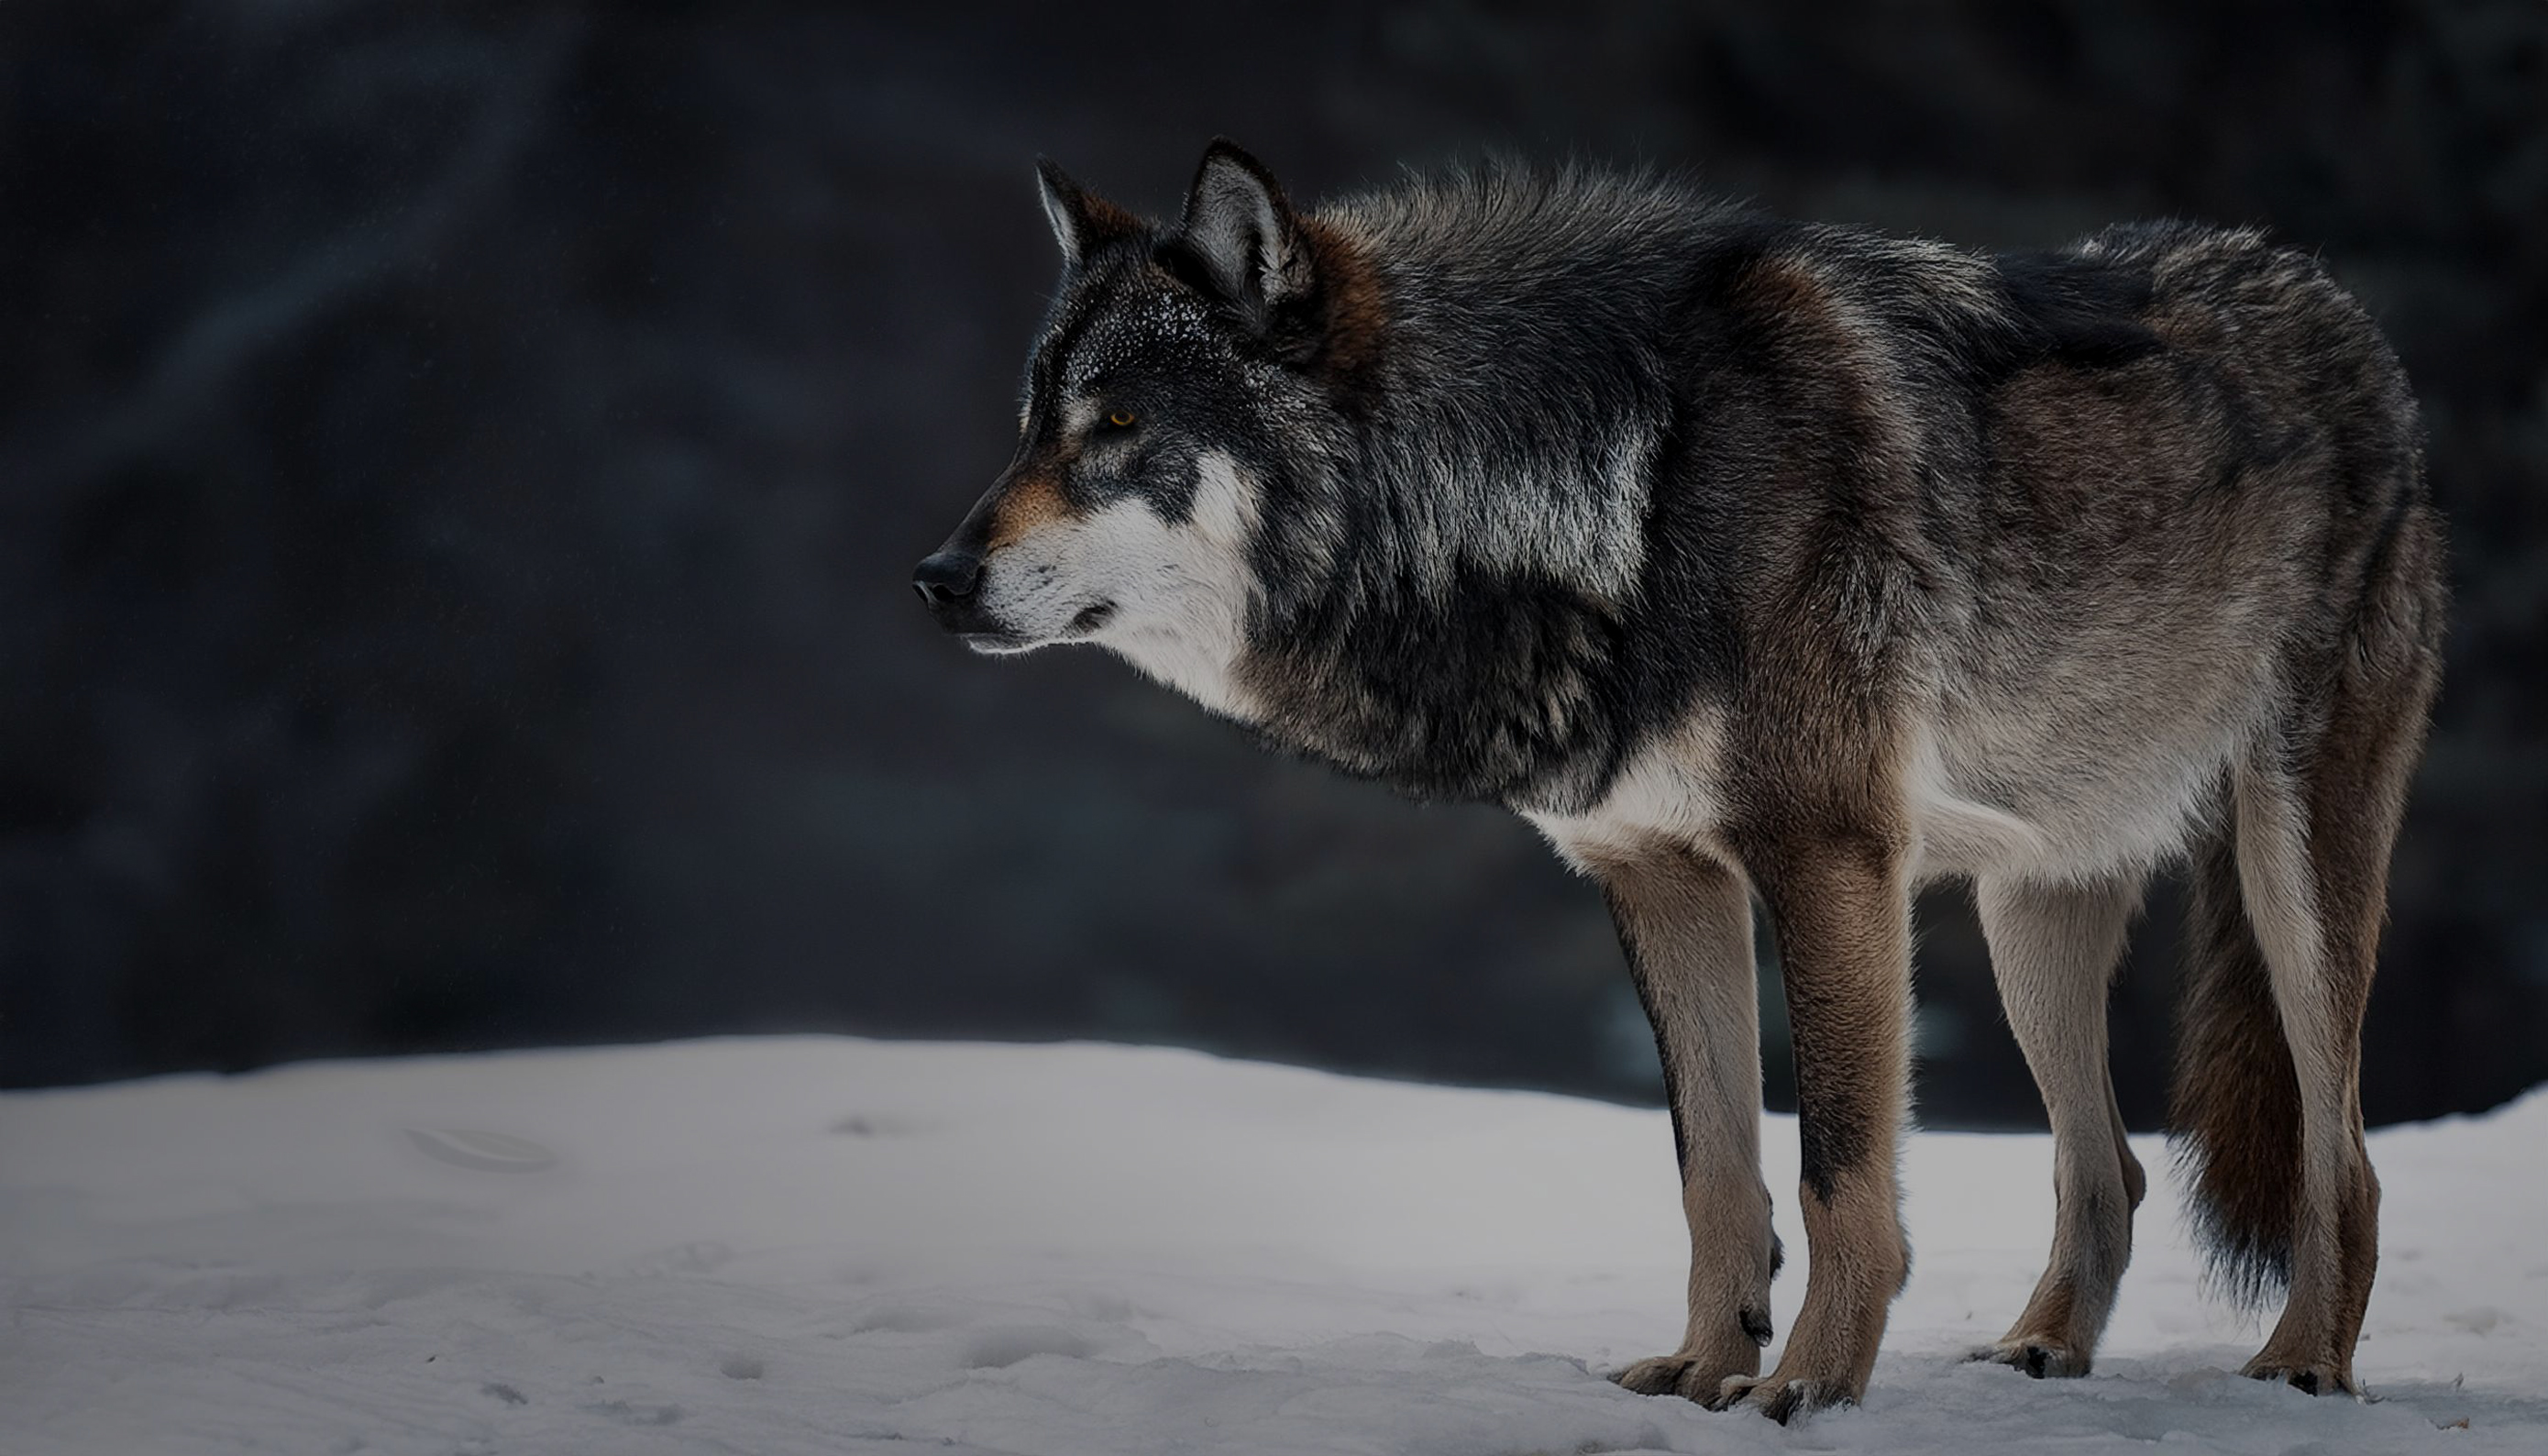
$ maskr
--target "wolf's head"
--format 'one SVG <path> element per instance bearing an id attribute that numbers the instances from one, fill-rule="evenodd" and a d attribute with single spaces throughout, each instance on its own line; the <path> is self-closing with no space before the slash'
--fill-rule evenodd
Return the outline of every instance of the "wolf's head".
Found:
<path id="1" fill-rule="evenodd" d="M 1342 245 L 1314 222 L 1296 215 L 1269 172 L 1235 145 L 1217 140 L 1206 153 L 1178 223 L 1162 228 L 1084 191 L 1048 162 L 1040 165 L 1044 206 L 1063 254 L 1065 274 L 1027 368 L 1018 448 L 1010 465 L 940 550 L 919 564 L 914 586 L 938 621 L 979 651 L 1008 654 L 1063 641 L 1111 646 L 1153 676 L 1228 713 L 1242 711 L 1230 675 L 1260 601 L 1254 566 L 1269 488 L 1319 469 L 1343 427 L 1333 405 L 1339 308 L 1347 304 Z"/>

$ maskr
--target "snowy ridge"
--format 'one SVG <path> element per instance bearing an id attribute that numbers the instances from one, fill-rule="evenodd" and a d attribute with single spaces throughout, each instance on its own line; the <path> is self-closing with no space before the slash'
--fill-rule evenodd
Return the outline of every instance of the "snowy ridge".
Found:
<path id="1" fill-rule="evenodd" d="M 2372 1135 L 2385 1191 L 2382 1270 L 2357 1367 L 2380 1401 L 2318 1400 L 2233 1376 L 2262 1333 L 2203 1299 L 2157 1140 L 2136 1140 L 2155 1180 L 2110 1335 L 2091 1378 L 2043 1384 L 1956 1356 L 2002 1330 L 2032 1289 L 2050 1231 L 2048 1138 L 1920 1134 L 1904 1157 L 1915 1264 L 1866 1404 L 1792 1428 L 1617 1391 L 1597 1374 L 1676 1342 L 1684 1252 L 1665 1116 L 1566 1098 L 1371 1082 L 1167 1050 L 777 1039 L 339 1064 L 0 1097 L 0 1452 L 732 1452 L 1408 1453 L 1869 1451 L 2548 1452 L 2548 1094 L 2493 1114 Z M 1765 1136 L 1791 1266 L 1773 1291 L 1781 1334 L 1803 1289 L 1791 1121 L 1773 1118 Z"/>

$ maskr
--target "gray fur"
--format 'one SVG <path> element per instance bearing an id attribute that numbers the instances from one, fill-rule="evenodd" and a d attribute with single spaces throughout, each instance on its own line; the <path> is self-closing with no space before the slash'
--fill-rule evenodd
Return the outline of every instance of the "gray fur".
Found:
<path id="1" fill-rule="evenodd" d="M 2200 845 L 2215 909 L 2199 938 L 2176 1107 L 2203 1223 L 2236 1283 L 2290 1273 L 2294 1301 L 2255 1373 L 2348 1389 L 2377 1211 L 2352 1088 L 2386 858 L 2438 668 L 2442 536 L 2422 488 L 2416 411 L 2386 341 L 2314 260 L 2249 233 L 2171 224 L 2112 228 L 2054 255 L 1994 255 L 1761 217 L 1654 177 L 1489 167 L 1298 212 L 1263 166 L 1224 141 L 1209 150 L 1176 226 L 1135 220 L 1046 169 L 1045 194 L 1069 266 L 1029 371 L 1018 459 L 921 577 L 934 611 L 987 651 L 1081 639 L 1109 647 L 1271 741 L 1423 796 L 1493 800 L 1524 813 L 1608 890 L 1658 1026 L 1684 1148 L 1757 1112 L 1757 1075 L 1669 977 L 1722 964 L 1724 907 L 1680 925 L 1676 874 L 1731 874 L 1766 906 L 1781 945 L 1796 1049 L 1812 1272 L 1786 1352 L 1766 1379 L 1741 1360 L 1763 1258 L 1752 1194 L 1692 1192 L 1691 1345 L 1634 1370 L 1632 1384 L 1787 1413 L 1862 1395 L 1890 1295 L 1908 1273 L 1891 1168 L 1906 1115 L 1910 893 L 1924 879 L 1964 875 L 1991 886 L 1995 956 L 2060 1136 L 2064 1210 L 2052 1269 L 2000 1356 L 2043 1374 L 2084 1370 L 2126 1254 L 2139 1183 L 2104 1086 L 2102 993 L 2122 913 L 2151 870 Z"/>

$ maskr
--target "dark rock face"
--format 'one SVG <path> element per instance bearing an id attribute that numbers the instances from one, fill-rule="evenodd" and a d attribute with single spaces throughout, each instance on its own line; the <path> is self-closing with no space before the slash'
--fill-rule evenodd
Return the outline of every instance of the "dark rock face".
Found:
<path id="1" fill-rule="evenodd" d="M 1502 814 L 1422 808 L 1283 761 L 1093 655 L 991 665 L 962 656 L 908 602 L 907 571 L 1008 457 L 1016 371 L 1055 268 L 1029 166 L 1044 151 L 1130 206 L 1171 208 L 1206 137 L 1236 135 L 1309 198 L 1489 145 L 1681 163 L 1778 210 L 2014 249 L 2138 215 L 2259 223 L 2322 255 L 2392 331 L 2427 409 L 2433 489 L 2453 520 L 2460 607 L 2440 724 L 2403 846 L 2365 1086 L 2375 1121 L 2486 1105 L 2548 1075 L 2547 616 L 2538 586 L 2548 490 L 2548 27 L 2534 4 L 2374 7 L 2299 32 L 2244 13 L 2124 17 L 2088 0 L 2052 0 L 1954 26 L 1873 4 L 1802 20 L 1772 8 L 1652 4 L 1539 20 L 1432 6 L 1125 10 L 784 7 L 0 7 L 0 1083 L 27 1085 L 318 1055 L 790 1028 L 1167 1040 L 1346 1067 L 1651 1096 L 1652 1060 L 1596 896 Z M 1946 896 L 1922 949 L 1930 1121 L 2032 1121 L 2035 1094 L 1998 1021 L 1967 913 Z M 2155 1112 L 2172 979 L 2163 894 L 2117 1000 L 2118 1072 L 2137 1122 Z"/>

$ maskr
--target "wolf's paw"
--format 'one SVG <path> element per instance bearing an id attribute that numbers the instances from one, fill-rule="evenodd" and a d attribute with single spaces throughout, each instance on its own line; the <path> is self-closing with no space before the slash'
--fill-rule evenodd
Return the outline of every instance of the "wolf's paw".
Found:
<path id="1" fill-rule="evenodd" d="M 1709 1403 L 1726 1380 L 1751 1376 L 1758 1368 L 1757 1354 L 1748 1361 L 1682 1353 L 1638 1360 L 1608 1377 L 1616 1384 L 1633 1393 L 1646 1396 L 1676 1396 L 1703 1404 Z"/>
<path id="2" fill-rule="evenodd" d="M 2011 1366 L 2036 1379 L 2080 1377 L 2090 1373 L 2090 1353 L 2053 1338 L 2012 1336 L 1971 1351 L 1966 1358 L 1971 1362 L 1989 1362 Z"/>
<path id="3" fill-rule="evenodd" d="M 1763 1378 L 1739 1376 L 1725 1380 L 1712 1398 L 1703 1403 L 1711 1410 L 1722 1410 L 1748 1406 L 1784 1426 L 1792 1417 L 1831 1407 L 1855 1404 L 1858 1396 L 1842 1382 L 1808 1377 L 1788 1377 L 1776 1373 Z"/>
<path id="4" fill-rule="evenodd" d="M 2315 1361 L 2285 1359 L 2268 1350 L 2250 1360 L 2241 1370 L 2242 1375 L 2258 1381 L 2280 1381 L 2309 1395 L 2346 1394 L 2361 1399 L 2361 1393 L 2355 1382 L 2349 1363 L 2330 1360 Z"/>

